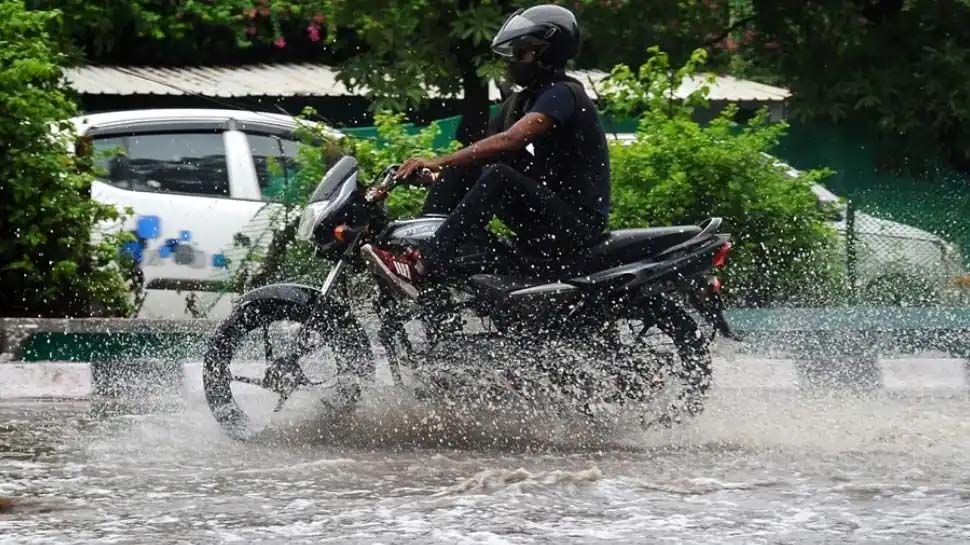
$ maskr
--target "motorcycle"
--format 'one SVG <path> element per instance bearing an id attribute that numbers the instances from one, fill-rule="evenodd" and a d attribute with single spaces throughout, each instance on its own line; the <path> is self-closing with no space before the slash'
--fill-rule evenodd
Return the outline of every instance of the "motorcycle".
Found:
<path id="1" fill-rule="evenodd" d="M 719 233 L 723 220 L 712 217 L 699 225 L 630 229 L 608 232 L 579 255 L 566 258 L 524 251 L 514 240 L 491 235 L 468 244 L 446 279 L 411 299 L 369 268 L 359 249 L 368 243 L 392 252 L 421 250 L 445 219 L 442 215 L 390 221 L 383 198 L 406 181 L 395 180 L 396 166 L 386 168 L 372 185 L 362 184 L 356 159 L 346 156 L 331 167 L 311 195 L 300 219 L 296 237 L 311 242 L 317 253 L 333 263 L 321 287 L 292 283 L 270 284 L 245 293 L 207 343 L 203 376 L 205 397 L 214 417 L 231 437 L 244 438 L 268 421 L 258 421 L 247 407 L 247 392 L 262 391 L 274 396 L 272 414 L 281 411 L 296 394 L 303 393 L 337 411 L 351 411 L 361 398 L 364 387 L 376 380 L 375 349 L 384 354 L 393 384 L 404 385 L 409 373 L 419 394 L 437 390 L 461 402 L 472 397 L 498 399 L 514 395 L 526 398 L 550 391 L 570 399 L 579 413 L 590 415 L 605 404 L 647 403 L 669 390 L 662 407 L 649 423 L 670 423 L 701 412 L 711 382 L 710 344 L 716 333 L 732 336 L 723 316 L 717 270 L 725 266 L 732 248 L 729 235 Z M 376 340 L 373 347 L 364 322 L 376 323 Z"/>

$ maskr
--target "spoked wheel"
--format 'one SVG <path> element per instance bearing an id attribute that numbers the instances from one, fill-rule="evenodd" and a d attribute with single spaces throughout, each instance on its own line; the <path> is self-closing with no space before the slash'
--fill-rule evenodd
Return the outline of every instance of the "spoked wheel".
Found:
<path id="1" fill-rule="evenodd" d="M 210 341 L 204 359 L 203 380 L 206 400 L 215 418 L 231 437 L 243 439 L 275 422 L 288 421 L 299 407 L 324 407 L 341 411 L 352 410 L 361 393 L 361 382 L 373 377 L 374 363 L 366 334 L 348 309 L 300 305 L 280 300 L 267 300 L 247 303 L 236 309 L 220 327 Z"/>
<path id="2" fill-rule="evenodd" d="M 686 416 L 694 416 L 702 412 L 710 388 L 712 376 L 710 347 L 711 337 L 701 331 L 695 318 L 674 302 L 665 300 L 657 302 L 638 319 L 627 320 L 615 337 L 619 345 L 615 357 L 611 362 L 616 396 L 624 398 L 625 402 L 640 402 L 645 404 L 644 426 L 663 425 L 668 426 Z"/>

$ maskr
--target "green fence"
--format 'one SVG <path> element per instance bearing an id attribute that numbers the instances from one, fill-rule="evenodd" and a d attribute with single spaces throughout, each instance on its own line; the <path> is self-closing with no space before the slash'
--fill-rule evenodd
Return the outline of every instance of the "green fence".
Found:
<path id="1" fill-rule="evenodd" d="M 853 303 L 918 307 L 949 305 L 964 306 L 970 303 L 970 290 L 961 285 L 965 268 L 959 245 L 916 227 L 874 216 L 859 209 L 853 200 L 845 208 L 844 217 L 835 225 L 844 239 L 846 271 Z"/>
<path id="2" fill-rule="evenodd" d="M 825 180 L 824 184 L 837 195 L 851 201 L 857 210 L 865 214 L 916 228 L 944 240 L 958 250 L 965 266 L 970 264 L 970 176 L 943 166 L 921 175 L 888 172 L 877 167 L 877 138 L 859 127 L 793 123 L 789 132 L 774 153 L 795 168 L 804 169 L 827 167 L 834 170 L 834 175 Z"/>
<path id="3" fill-rule="evenodd" d="M 803 169 L 827 167 L 835 173 L 823 182 L 831 191 L 847 202 L 836 224 L 845 242 L 846 269 L 852 289 L 850 293 L 855 303 L 919 306 L 970 306 L 970 277 L 964 276 L 970 268 L 970 177 L 943 166 L 920 175 L 877 168 L 878 155 L 877 138 L 860 127 L 794 123 L 774 153 L 793 167 Z"/>

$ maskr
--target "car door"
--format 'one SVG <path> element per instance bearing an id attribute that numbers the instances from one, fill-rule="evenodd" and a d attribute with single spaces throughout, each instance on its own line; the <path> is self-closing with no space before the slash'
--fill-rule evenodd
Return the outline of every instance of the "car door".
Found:
<path id="1" fill-rule="evenodd" d="M 298 218 L 302 203 L 295 190 L 295 179 L 299 166 L 296 160 L 300 144 L 286 128 L 272 127 L 259 132 L 249 132 L 233 131 L 233 155 L 238 164 L 238 170 L 247 174 L 232 177 L 235 189 L 249 196 L 246 201 L 252 207 L 246 210 L 246 220 L 232 224 L 234 231 L 229 237 L 233 241 L 223 252 L 230 277 L 249 276 L 256 274 L 263 268 L 263 258 L 269 249 L 275 233 L 289 221 Z M 228 294 L 224 292 L 200 298 L 209 309 L 226 299 Z M 259 130 L 259 126 L 249 122 L 246 131 Z"/>

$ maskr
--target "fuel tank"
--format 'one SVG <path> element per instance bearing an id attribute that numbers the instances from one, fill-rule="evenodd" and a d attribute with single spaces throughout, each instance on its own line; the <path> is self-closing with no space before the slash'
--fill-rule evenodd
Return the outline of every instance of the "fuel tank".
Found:
<path id="1" fill-rule="evenodd" d="M 448 265 L 449 271 L 461 276 L 483 273 L 504 274 L 511 270 L 513 260 L 510 248 L 494 235 L 487 234 L 482 238 L 474 238 L 463 243 L 459 248 L 458 254 L 451 258 Z M 427 245 L 448 216 L 442 215 L 428 215 L 413 219 L 392 222 L 379 237 L 378 244 L 386 248 L 412 247 L 421 249 Z"/>
<path id="2" fill-rule="evenodd" d="M 389 246 L 421 246 L 431 238 L 446 218 L 446 216 L 432 216 L 428 215 L 413 219 L 395 221 L 390 224 L 381 238 L 381 242 Z"/>

